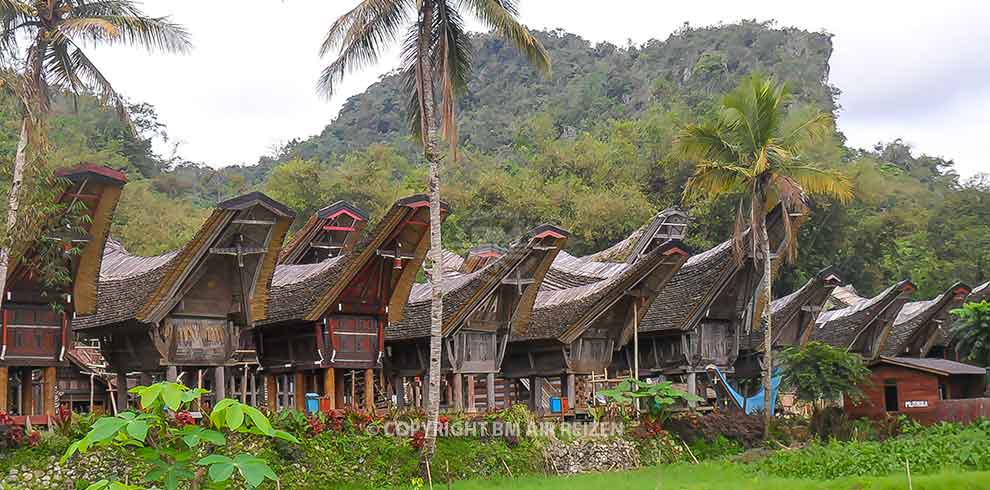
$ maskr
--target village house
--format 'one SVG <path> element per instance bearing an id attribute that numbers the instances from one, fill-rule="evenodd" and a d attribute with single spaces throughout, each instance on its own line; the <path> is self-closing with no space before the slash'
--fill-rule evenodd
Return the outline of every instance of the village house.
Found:
<path id="1" fill-rule="evenodd" d="M 385 331 L 388 325 L 402 320 L 408 298 L 429 246 L 429 201 L 426 195 L 415 195 L 396 201 L 375 226 L 360 233 L 367 216 L 352 206 L 339 203 L 317 212 L 287 245 L 272 282 L 272 296 L 267 317 L 255 324 L 254 337 L 268 395 L 267 404 L 271 410 L 290 408 L 305 409 L 307 392 L 323 398 L 326 410 L 348 406 L 374 410 L 377 396 L 384 400 L 386 393 L 383 371 Z M 444 217 L 450 212 L 445 203 L 440 210 Z"/>
<path id="2" fill-rule="evenodd" d="M 85 164 L 59 171 L 56 175 L 68 186 L 57 199 L 65 207 L 64 218 L 77 213 L 86 217 L 66 231 L 62 222 L 54 224 L 55 229 L 43 230 L 41 239 L 16 252 L 9 268 L 2 310 L 2 344 L 0 348 L 0 410 L 15 415 L 15 422 L 24 423 L 24 417 L 31 417 L 31 423 L 44 424 L 57 412 L 56 398 L 58 369 L 67 370 L 72 366 L 73 335 L 71 331 L 77 321 L 77 316 L 92 313 L 97 305 L 97 285 L 104 245 L 121 191 L 128 178 L 122 173 L 106 167 Z M 69 283 L 51 285 L 39 272 L 35 260 L 63 261 L 69 272 Z M 43 241 L 52 247 L 47 255 L 42 251 Z M 66 254 L 69 249 L 79 253 Z"/>
<path id="3" fill-rule="evenodd" d="M 538 291 L 551 264 L 566 242 L 569 232 L 552 225 L 541 225 L 527 232 L 506 250 L 491 245 L 472 248 L 465 259 L 448 252 L 444 262 L 443 353 L 441 361 L 445 384 L 441 391 L 447 395 L 440 401 L 447 409 L 457 411 L 496 407 L 496 375 L 501 369 L 507 345 L 516 331 L 529 322 Z M 389 326 L 386 332 L 387 359 L 391 382 L 399 408 L 405 405 L 407 392 L 418 406 L 422 401 L 422 385 L 415 385 L 415 377 L 428 381 L 430 312 L 432 290 L 428 282 L 413 286 L 403 320 Z M 477 396 L 478 390 L 483 390 L 482 407 Z M 504 388 L 499 394 L 504 404 Z M 406 389 L 407 383 L 414 392 Z"/>

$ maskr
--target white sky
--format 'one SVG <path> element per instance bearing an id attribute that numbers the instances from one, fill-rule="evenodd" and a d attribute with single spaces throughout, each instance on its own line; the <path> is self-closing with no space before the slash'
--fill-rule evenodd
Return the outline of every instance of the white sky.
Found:
<path id="1" fill-rule="evenodd" d="M 833 32 L 834 52 L 831 62 L 831 83 L 841 89 L 839 126 L 853 146 L 868 147 L 880 140 L 903 138 L 921 152 L 953 159 L 963 176 L 990 170 L 990 62 L 990 4 L 979 1 L 854 1 L 808 2 L 788 0 L 677 2 L 650 0 L 521 0 L 522 21 L 532 28 L 562 28 L 595 42 L 606 41 L 622 45 L 666 38 L 685 21 L 700 26 L 749 18 L 778 20 L 778 25 Z M 318 96 L 314 87 L 323 63 L 317 58 L 317 49 L 329 23 L 359 0 L 145 0 L 144 7 L 149 14 L 170 16 L 190 30 L 195 47 L 191 55 L 166 56 L 121 48 L 100 50 L 92 55 L 119 91 L 136 101 L 154 104 L 183 157 L 215 166 L 252 164 L 278 144 L 319 133 L 336 115 L 345 99 L 360 92 L 399 63 L 396 55 L 387 56 L 378 66 L 350 76 L 332 101 Z"/>

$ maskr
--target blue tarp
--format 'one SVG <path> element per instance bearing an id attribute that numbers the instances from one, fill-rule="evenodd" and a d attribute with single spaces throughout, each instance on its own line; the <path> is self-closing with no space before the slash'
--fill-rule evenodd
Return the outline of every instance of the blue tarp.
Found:
<path id="1" fill-rule="evenodd" d="M 749 397 L 745 397 L 735 390 L 727 380 L 724 374 L 716 367 L 712 366 L 712 368 L 729 394 L 737 405 L 747 414 L 751 414 L 764 411 L 764 391 L 762 387 L 756 395 Z M 775 406 L 776 402 L 778 389 L 782 376 L 780 369 L 775 369 L 771 381 L 771 404 Z"/>

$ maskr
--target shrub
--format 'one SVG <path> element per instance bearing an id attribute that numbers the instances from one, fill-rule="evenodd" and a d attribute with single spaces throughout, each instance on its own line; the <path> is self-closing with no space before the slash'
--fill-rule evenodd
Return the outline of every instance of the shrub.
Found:
<path id="1" fill-rule="evenodd" d="M 693 441 L 689 444 L 691 451 L 698 460 L 707 460 L 718 459 L 739 454 L 743 452 L 745 448 L 738 442 L 721 435 L 710 441 L 700 438 Z"/>
<path id="2" fill-rule="evenodd" d="M 990 446 L 986 442 L 990 436 L 990 421 L 981 421 L 968 426 L 949 423 L 943 423 L 924 428 L 909 424 L 905 434 L 882 441 L 862 441 L 842 442 L 834 440 L 826 444 L 814 443 L 797 451 L 779 451 L 755 465 L 760 470 L 775 476 L 801 478 L 828 479 L 856 476 L 880 476 L 904 471 L 906 462 L 910 462 L 911 471 L 919 474 L 936 472 L 943 469 L 990 470 Z"/>
<path id="3" fill-rule="evenodd" d="M 666 426 L 688 443 L 701 439 L 712 442 L 721 437 L 734 441 L 746 448 L 754 447 L 762 441 L 764 432 L 762 417 L 755 415 L 748 415 L 735 411 L 716 411 L 705 415 L 690 413 L 671 419 Z"/>

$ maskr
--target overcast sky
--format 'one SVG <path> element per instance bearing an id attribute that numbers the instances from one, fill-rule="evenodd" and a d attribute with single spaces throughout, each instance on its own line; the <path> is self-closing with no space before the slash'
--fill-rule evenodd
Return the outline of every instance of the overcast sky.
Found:
<path id="1" fill-rule="evenodd" d="M 954 159 L 962 175 L 990 171 L 990 35 L 990 4 L 982 1 L 855 1 L 807 2 L 764 0 L 754 2 L 711 0 L 703 2 L 671 2 L 651 0 L 521 0 L 522 21 L 532 28 L 562 28 L 595 42 L 640 43 L 652 38 L 665 39 L 684 22 L 700 26 L 749 18 L 778 20 L 778 25 L 834 33 L 830 82 L 841 89 L 839 126 L 853 146 L 868 147 L 878 141 L 902 137 L 922 152 Z M 282 142 L 317 134 L 336 115 L 346 98 L 360 92 L 399 63 L 394 54 L 385 58 L 380 65 L 349 77 L 338 95 L 328 102 L 313 89 L 323 63 L 317 58 L 317 49 L 329 23 L 359 0 L 147 0 L 143 6 L 149 14 L 170 16 L 190 30 L 195 48 L 189 55 L 165 56 L 118 48 L 98 50 L 93 56 L 117 88 L 133 100 L 154 104 L 183 158 L 212 165 L 251 164 Z"/>

